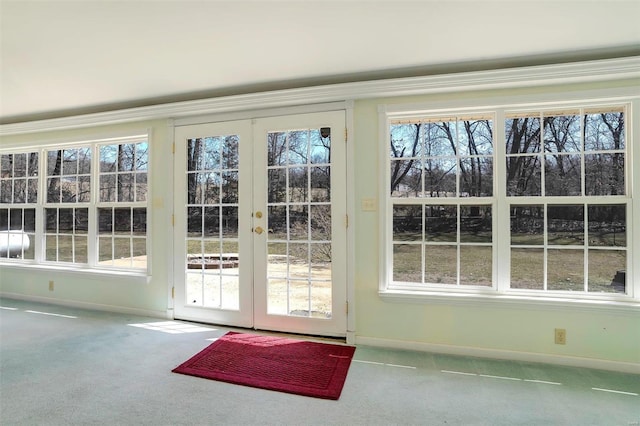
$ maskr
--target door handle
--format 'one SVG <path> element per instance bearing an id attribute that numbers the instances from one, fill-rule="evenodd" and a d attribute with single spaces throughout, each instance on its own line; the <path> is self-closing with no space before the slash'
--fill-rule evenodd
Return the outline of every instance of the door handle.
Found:
<path id="1" fill-rule="evenodd" d="M 262 234 L 264 231 L 262 227 L 258 226 L 253 230 L 258 234 Z"/>

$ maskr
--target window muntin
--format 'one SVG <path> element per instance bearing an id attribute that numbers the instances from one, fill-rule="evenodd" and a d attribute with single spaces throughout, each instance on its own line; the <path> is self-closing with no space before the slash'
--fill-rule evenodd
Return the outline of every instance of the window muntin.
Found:
<path id="1" fill-rule="evenodd" d="M 631 199 L 628 188 L 625 116 L 627 107 L 613 106 L 515 112 L 497 109 L 494 113 L 506 118 L 495 126 L 495 132 L 504 135 L 503 146 L 496 150 L 506 166 L 497 177 L 492 168 L 494 149 L 484 149 L 490 144 L 480 144 L 474 151 L 463 148 L 471 146 L 463 137 L 472 120 L 463 116 L 445 119 L 436 117 L 401 119 L 394 118 L 389 121 L 390 140 L 387 199 L 390 205 L 391 220 L 387 221 L 388 251 L 390 269 L 386 289 L 464 289 L 467 277 L 473 277 L 471 285 L 491 287 L 491 266 L 493 262 L 499 277 L 511 277 L 508 283 L 493 283 L 496 290 L 561 295 L 630 295 L 626 276 L 629 256 L 627 243 L 629 210 Z M 510 212 L 510 232 L 504 233 L 486 225 L 477 230 L 478 223 L 487 223 L 498 212 L 497 223 L 505 223 L 500 212 Z M 503 189 L 494 194 L 480 187 L 478 176 L 492 185 Z M 484 207 L 482 214 L 464 214 L 468 207 Z M 476 165 L 476 173 L 464 175 L 464 165 Z M 494 259 L 494 253 L 503 253 L 506 244 L 511 256 Z M 486 140 L 494 131 L 492 125 L 479 135 Z M 469 153 L 476 161 L 464 164 L 464 156 Z M 470 187 L 465 187 L 465 182 L 476 182 Z"/>
<path id="2" fill-rule="evenodd" d="M 391 212 L 393 216 L 391 233 L 393 258 L 392 281 L 396 286 L 468 286 L 491 287 L 493 283 L 493 233 L 492 228 L 493 202 L 493 115 L 447 117 L 393 121 L 390 126 L 390 148 L 389 152 Z"/>

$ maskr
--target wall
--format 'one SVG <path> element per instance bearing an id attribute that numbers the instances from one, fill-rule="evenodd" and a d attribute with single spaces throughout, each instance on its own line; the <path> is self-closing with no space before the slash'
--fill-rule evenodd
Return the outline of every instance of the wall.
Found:
<path id="1" fill-rule="evenodd" d="M 561 90 L 566 93 L 615 88 L 632 93 L 638 93 L 638 80 L 625 82 L 586 84 L 561 87 L 545 87 L 411 97 L 376 99 L 357 101 L 354 108 L 356 162 L 355 171 L 356 237 L 355 263 L 356 339 L 357 343 L 471 355 L 559 363 L 640 372 L 640 303 L 627 310 L 603 309 L 591 307 L 506 301 L 447 302 L 442 300 L 405 302 L 385 300 L 379 295 L 380 269 L 374 266 L 380 264 L 379 212 L 362 211 L 359 204 L 363 198 L 379 198 L 379 162 L 378 105 L 409 104 L 445 104 L 458 100 L 471 102 L 475 100 L 516 95 L 529 96 L 544 96 Z M 555 345 L 554 340 L 554 328 L 564 328 L 567 332 L 567 345 Z M 636 232 L 640 224 L 639 215 L 634 213 L 633 222 Z M 636 242 L 636 260 L 640 245 Z"/>
<path id="2" fill-rule="evenodd" d="M 378 167 L 378 105 L 482 99 L 493 96 L 542 94 L 557 91 L 553 86 L 505 90 L 360 100 L 356 101 L 353 112 L 355 143 L 354 188 L 348 188 L 355 207 L 355 217 L 350 222 L 355 228 L 354 271 L 355 339 L 356 343 L 474 355 L 561 363 L 640 372 L 640 309 L 615 310 L 520 303 L 449 303 L 440 301 L 412 303 L 383 300 L 378 293 L 379 277 L 379 213 L 360 210 L 360 201 L 364 198 L 378 198 L 379 172 Z M 128 277 L 1 266 L 0 271 L 0 293 L 11 296 L 113 311 L 141 313 L 157 316 L 171 316 L 172 250 L 171 216 L 172 210 L 172 160 L 171 149 L 172 129 L 164 119 L 134 123 L 2 137 L 2 146 L 24 146 L 42 142 L 91 139 L 151 130 L 151 251 L 153 260 L 150 277 Z M 565 93 L 613 88 L 628 89 L 630 93 L 638 93 L 638 80 L 574 85 L 561 88 Z M 553 344 L 553 331 L 555 327 L 567 329 L 567 344 L 563 346 Z M 634 214 L 635 236 L 640 230 L 640 219 Z M 48 280 L 55 280 L 55 291 L 48 291 Z M 640 127 L 637 111 L 634 126 Z M 634 252 L 640 253 L 638 244 Z"/>

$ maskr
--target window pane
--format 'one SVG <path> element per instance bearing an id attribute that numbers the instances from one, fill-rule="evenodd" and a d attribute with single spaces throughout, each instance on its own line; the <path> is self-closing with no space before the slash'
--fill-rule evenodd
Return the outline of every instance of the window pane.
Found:
<path id="1" fill-rule="evenodd" d="M 425 205 L 425 240 L 431 242 L 457 242 L 457 206 L 453 205 Z"/>
<path id="2" fill-rule="evenodd" d="M 625 293 L 626 289 L 626 251 L 620 250 L 588 250 L 588 292 Z"/>
<path id="3" fill-rule="evenodd" d="M 492 196 L 493 192 L 493 159 L 490 157 L 470 157 L 460 159 L 460 197 L 485 197 Z"/>
<path id="4" fill-rule="evenodd" d="M 148 189 L 147 184 L 147 173 L 135 173 L 135 201 L 142 202 L 147 201 L 147 193 Z"/>
<path id="5" fill-rule="evenodd" d="M 506 150 L 506 154 L 529 153 L 537 153 L 541 152 L 540 123 L 540 118 L 535 116 L 525 117 L 509 119 L 505 120 L 505 128 Z"/>
<path id="6" fill-rule="evenodd" d="M 460 246 L 460 285 L 492 286 L 492 247 L 482 246 Z"/>
<path id="7" fill-rule="evenodd" d="M 131 173 L 119 173 L 117 176 L 117 202 L 134 202 L 134 175 Z"/>
<path id="8" fill-rule="evenodd" d="M 491 206 L 460 206 L 460 242 L 492 242 L 492 223 Z"/>
<path id="9" fill-rule="evenodd" d="M 238 172 L 232 171 L 234 172 L 224 172 L 222 175 L 222 203 L 238 203 L 238 183 L 239 179 L 238 176 Z"/>
<path id="10" fill-rule="evenodd" d="M 22 154 L 14 154 L 14 159 L 13 169 L 14 177 L 27 177 L 27 154 L 20 153 Z"/>
<path id="11" fill-rule="evenodd" d="M 202 159 L 201 166 L 203 170 L 217 170 L 221 169 L 221 149 L 223 145 L 224 141 L 224 136 L 217 136 L 215 137 L 209 137 L 204 139 L 204 149 L 202 153 L 203 157 Z"/>
<path id="12" fill-rule="evenodd" d="M 312 130 L 310 134 L 311 138 L 311 150 L 310 155 L 311 163 L 318 164 L 326 164 L 330 163 L 330 152 L 331 142 L 330 133 L 328 134 L 316 130 Z"/>
<path id="13" fill-rule="evenodd" d="M 585 155 L 585 191 L 586 195 L 625 195 L 625 167 L 624 154 L 620 153 L 612 154 L 592 154 Z"/>
<path id="14" fill-rule="evenodd" d="M 581 195 L 581 159 L 579 155 L 545 155 L 545 187 L 547 196 L 574 196 Z"/>
<path id="15" fill-rule="evenodd" d="M 455 156 L 458 152 L 457 142 L 456 121 L 444 121 L 440 122 L 422 123 L 425 141 L 424 144 L 425 156 Z"/>
<path id="16" fill-rule="evenodd" d="M 141 142 L 136 144 L 136 163 L 135 168 L 139 171 L 144 171 L 148 170 L 148 164 L 149 160 L 148 155 L 148 142 Z"/>
<path id="17" fill-rule="evenodd" d="M 588 208 L 588 242 L 590 246 L 626 247 L 626 205 L 590 205 Z"/>
<path id="18" fill-rule="evenodd" d="M 457 247 L 448 245 L 427 245 L 425 248 L 425 283 L 430 284 L 442 284 L 457 285 Z"/>
<path id="19" fill-rule="evenodd" d="M 547 290 L 570 291 L 584 291 L 584 267 L 585 263 L 584 250 L 562 249 L 549 249 L 547 257 Z"/>
<path id="20" fill-rule="evenodd" d="M 393 205 L 393 237 L 394 241 L 422 241 L 422 206 L 418 205 Z"/>
<path id="21" fill-rule="evenodd" d="M 571 152 L 577 152 L 581 151 L 580 119 L 579 115 L 559 115 L 555 116 L 544 116 L 544 137 L 545 151 L 554 153 Z"/>
<path id="22" fill-rule="evenodd" d="M 417 123 L 413 123 L 411 124 L 403 124 L 391 125 L 390 130 L 390 152 L 391 158 L 396 158 L 405 157 L 403 158 L 420 157 L 422 145 L 420 139 L 420 132 L 421 124 Z"/>
<path id="23" fill-rule="evenodd" d="M 568 205 L 566 206 L 550 205 L 547 211 L 548 225 L 548 243 L 551 245 L 584 245 L 584 207 L 581 205 Z"/>
<path id="24" fill-rule="evenodd" d="M 524 289 L 543 290 L 544 286 L 544 249 L 529 249 L 515 248 L 511 250 L 511 282 L 510 287 L 514 289 Z"/>
<path id="25" fill-rule="evenodd" d="M 320 167 L 310 167 L 311 191 L 311 202 L 326 202 L 330 201 L 330 191 L 331 187 L 330 174 L 330 166 L 324 166 Z"/>
<path id="26" fill-rule="evenodd" d="M 393 160 L 391 163 L 391 195 L 395 197 L 410 197 L 408 196 L 418 197 L 422 195 L 422 179 L 421 164 L 419 160 Z"/>
<path id="27" fill-rule="evenodd" d="M 308 202 L 308 169 L 305 167 L 288 168 L 289 178 L 289 202 Z"/>
<path id="28" fill-rule="evenodd" d="M 98 210 L 98 234 L 111 234 L 113 231 L 113 209 L 109 208 L 102 208 Z"/>
<path id="29" fill-rule="evenodd" d="M 544 242 L 544 206 L 533 205 L 531 206 L 511 206 L 511 244 L 516 245 L 542 245 Z"/>
<path id="30" fill-rule="evenodd" d="M 493 152 L 493 142 L 492 138 L 493 128 L 493 122 L 490 120 L 464 120 L 458 122 L 458 133 L 459 155 L 491 155 Z"/>
<path id="31" fill-rule="evenodd" d="M 280 132 L 273 132 L 268 134 L 267 143 L 268 143 L 267 162 L 267 166 L 274 166 L 285 165 L 287 160 L 286 153 L 286 133 Z"/>
<path id="32" fill-rule="evenodd" d="M 268 203 L 277 203 L 286 202 L 286 169 L 272 169 L 268 170 Z"/>
<path id="33" fill-rule="evenodd" d="M 116 159 L 117 155 L 118 147 L 117 145 L 103 145 L 100 148 L 99 156 L 100 154 L 100 166 L 99 168 L 100 172 L 116 172 Z"/>
<path id="34" fill-rule="evenodd" d="M 452 197 L 456 196 L 456 179 L 457 167 L 455 158 L 448 158 L 429 158 L 425 159 L 424 169 L 425 191 L 424 197 Z"/>
<path id="35" fill-rule="evenodd" d="M 100 202 L 112 202 L 116 201 L 116 175 L 100 175 Z"/>
<path id="36" fill-rule="evenodd" d="M 132 229 L 131 224 L 131 209 L 127 208 L 115 208 L 114 211 L 114 233 L 119 234 L 130 234 Z"/>
<path id="37" fill-rule="evenodd" d="M 416 283 L 422 283 L 422 245 L 418 244 L 411 245 L 407 244 L 394 244 L 393 247 L 394 251 L 393 256 L 393 280 L 396 281 Z"/>
<path id="38" fill-rule="evenodd" d="M 613 112 L 591 113 L 585 115 L 585 150 L 620 150 L 625 148 L 624 114 L 621 110 L 620 112 Z"/>
<path id="39" fill-rule="evenodd" d="M 331 205 L 311 205 L 310 208 L 311 232 L 311 240 L 331 240 Z"/>
<path id="40" fill-rule="evenodd" d="M 288 151 L 289 156 L 288 161 L 289 164 L 307 164 L 308 160 L 309 140 L 309 134 L 308 130 L 303 130 L 299 131 L 295 131 L 289 132 L 288 137 L 289 150 Z"/>
<path id="41" fill-rule="evenodd" d="M 507 157 L 507 196 L 537 196 L 541 195 L 541 164 L 539 156 L 527 156 Z"/>

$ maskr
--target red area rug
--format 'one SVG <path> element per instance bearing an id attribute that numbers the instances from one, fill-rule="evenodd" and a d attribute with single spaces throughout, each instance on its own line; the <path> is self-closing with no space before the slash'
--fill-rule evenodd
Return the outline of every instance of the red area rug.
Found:
<path id="1" fill-rule="evenodd" d="M 340 396 L 356 347 L 306 341 L 273 336 L 229 332 L 187 361 L 175 368 L 172 372 L 237 384 L 320 398 L 337 400 Z"/>

